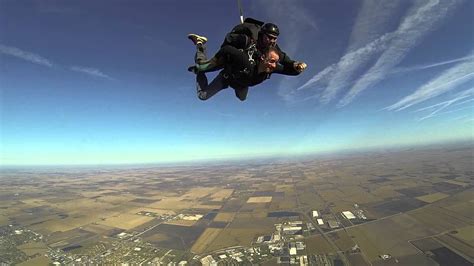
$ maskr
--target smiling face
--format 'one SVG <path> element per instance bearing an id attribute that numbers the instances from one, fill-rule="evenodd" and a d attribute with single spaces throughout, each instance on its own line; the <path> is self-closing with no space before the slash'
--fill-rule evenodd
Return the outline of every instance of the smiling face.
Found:
<path id="1" fill-rule="evenodd" d="M 273 50 L 270 50 L 270 51 L 266 53 L 266 55 L 262 57 L 261 70 L 261 72 L 270 73 L 274 71 L 276 67 L 279 60 L 279 56 L 277 52 Z"/>

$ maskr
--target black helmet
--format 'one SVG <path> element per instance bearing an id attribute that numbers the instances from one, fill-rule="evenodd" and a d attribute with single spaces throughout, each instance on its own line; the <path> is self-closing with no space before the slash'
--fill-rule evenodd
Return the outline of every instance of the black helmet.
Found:
<path id="1" fill-rule="evenodd" d="M 279 35 L 279 31 L 278 26 L 272 23 L 267 23 L 263 25 L 260 31 L 266 34 L 271 35 L 275 37 L 277 37 Z"/>

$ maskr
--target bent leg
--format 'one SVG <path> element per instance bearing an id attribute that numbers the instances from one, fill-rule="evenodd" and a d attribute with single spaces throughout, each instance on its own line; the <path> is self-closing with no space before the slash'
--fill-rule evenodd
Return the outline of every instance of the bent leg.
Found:
<path id="1" fill-rule="evenodd" d="M 197 64 L 201 64 L 199 63 L 203 62 L 207 61 L 206 46 L 202 45 L 197 45 L 196 48 L 197 49 L 195 55 L 195 63 Z"/>
<path id="2" fill-rule="evenodd" d="M 213 80 L 209 85 L 208 82 L 206 75 L 202 72 L 199 72 L 196 77 L 197 85 L 197 94 L 198 98 L 202 100 L 206 100 L 210 98 L 218 92 L 228 87 L 222 74 L 223 73 L 219 73 Z"/>
<path id="3" fill-rule="evenodd" d="M 199 45 L 198 47 L 197 45 L 197 50 L 195 56 L 195 60 L 196 68 L 197 72 L 210 72 L 218 70 L 223 68 L 224 67 L 223 60 L 220 60 L 216 57 L 215 56 L 208 60 L 207 57 L 206 51 L 206 47 L 203 45 Z"/>

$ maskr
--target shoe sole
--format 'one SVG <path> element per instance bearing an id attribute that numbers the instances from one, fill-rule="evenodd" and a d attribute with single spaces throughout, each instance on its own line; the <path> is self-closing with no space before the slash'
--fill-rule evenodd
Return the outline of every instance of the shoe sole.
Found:
<path id="1" fill-rule="evenodd" d="M 196 34 L 188 34 L 188 39 L 192 40 L 192 41 L 196 44 L 200 42 L 203 44 L 207 42 L 207 38 L 203 36 L 200 36 Z"/>

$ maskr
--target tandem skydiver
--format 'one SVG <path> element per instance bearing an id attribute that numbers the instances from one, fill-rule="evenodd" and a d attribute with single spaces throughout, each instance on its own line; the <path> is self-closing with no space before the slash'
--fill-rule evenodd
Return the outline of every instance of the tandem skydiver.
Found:
<path id="1" fill-rule="evenodd" d="M 197 97 L 202 100 L 207 100 L 221 90 L 231 86 L 235 91 L 236 97 L 243 101 L 246 99 L 249 87 L 259 84 L 270 77 L 271 73 L 282 73 L 288 75 L 297 75 L 301 72 L 296 71 L 293 67 L 287 68 L 282 65 L 278 64 L 279 56 L 277 49 L 271 46 L 266 49 L 258 58 L 252 59 L 246 52 L 229 45 L 223 46 L 211 60 L 207 60 L 205 43 L 207 42 L 207 38 L 190 33 L 190 38 L 196 46 L 197 50 L 195 56 L 196 66 L 193 66 L 191 70 L 196 74 Z M 218 66 L 222 69 L 216 77 L 209 84 L 206 75 L 206 71 L 200 71 L 200 65 L 207 69 L 212 69 L 208 66 Z"/>
<path id="2" fill-rule="evenodd" d="M 292 67 L 300 73 L 304 71 L 307 66 L 304 62 L 298 62 L 291 59 L 287 54 L 282 51 L 276 42 L 279 35 L 280 34 L 278 26 L 272 23 L 267 23 L 251 18 L 246 18 L 243 23 L 237 25 L 227 34 L 221 47 L 226 45 L 230 45 L 256 55 L 258 57 L 266 48 L 271 46 L 276 48 L 280 58 L 278 63 L 288 68 Z"/>
<path id="3" fill-rule="evenodd" d="M 276 40 L 279 33 L 278 27 L 271 23 L 264 24 L 261 22 L 247 18 L 244 23 L 236 26 L 226 37 L 219 51 L 211 59 L 207 60 L 205 43 L 207 42 L 207 38 L 196 34 L 189 34 L 188 38 L 192 40 L 197 49 L 195 57 L 195 65 L 187 69 L 197 74 L 197 82 L 198 98 L 205 101 L 219 91 L 230 86 L 234 88 L 237 96 L 241 101 L 245 100 L 248 92 L 248 87 L 258 84 L 269 78 L 271 73 L 275 73 L 287 75 L 299 75 L 306 67 L 305 63 L 291 60 L 276 44 Z M 218 70 L 224 68 L 214 80 L 209 85 L 204 73 Z"/>

